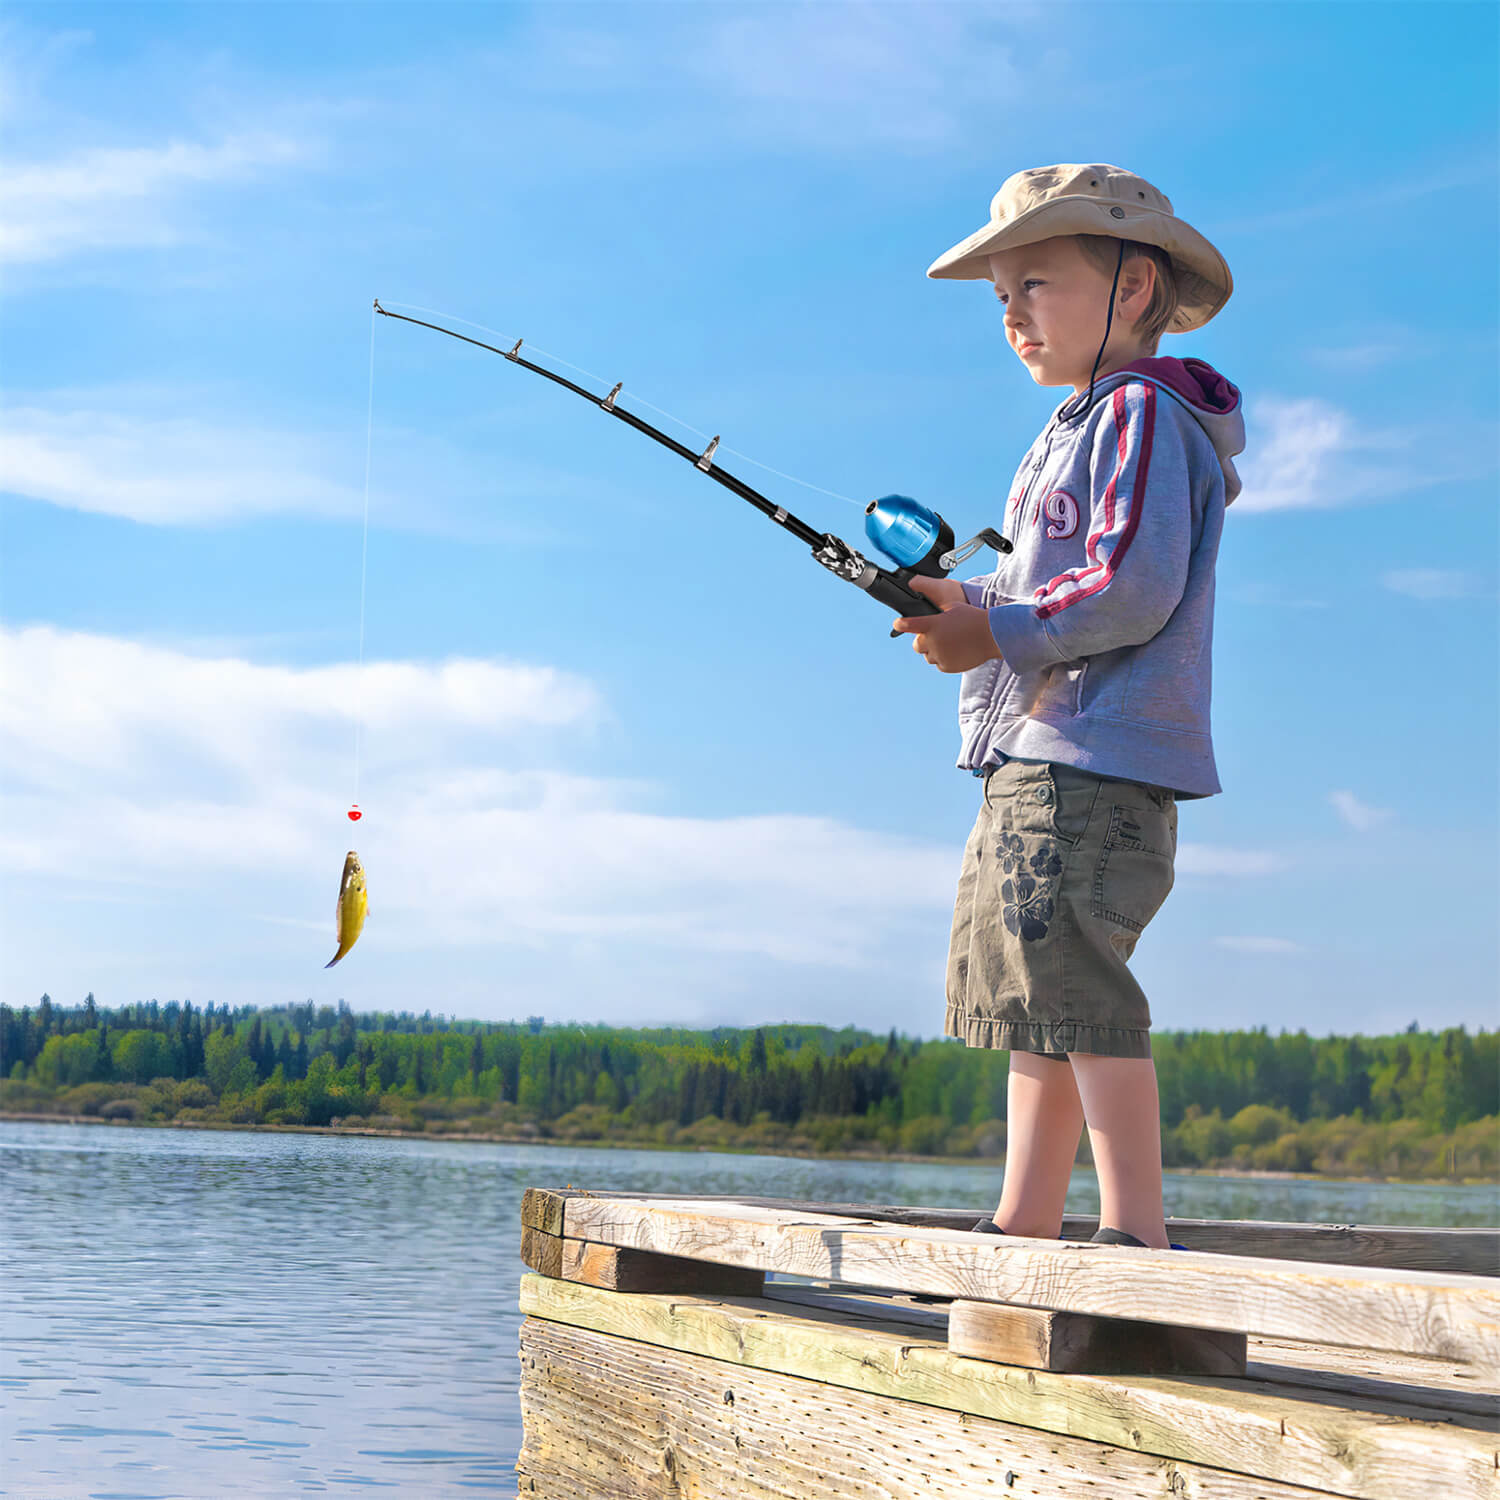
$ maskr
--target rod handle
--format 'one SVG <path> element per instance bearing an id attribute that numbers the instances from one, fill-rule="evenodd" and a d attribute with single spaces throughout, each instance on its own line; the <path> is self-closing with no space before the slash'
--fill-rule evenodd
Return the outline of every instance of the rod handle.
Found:
<path id="1" fill-rule="evenodd" d="M 941 614 L 941 608 L 929 599 L 913 590 L 896 574 L 887 569 L 872 569 L 874 575 L 865 587 L 870 596 L 905 617 Z M 895 639 L 902 633 L 893 629 L 890 634 Z"/>

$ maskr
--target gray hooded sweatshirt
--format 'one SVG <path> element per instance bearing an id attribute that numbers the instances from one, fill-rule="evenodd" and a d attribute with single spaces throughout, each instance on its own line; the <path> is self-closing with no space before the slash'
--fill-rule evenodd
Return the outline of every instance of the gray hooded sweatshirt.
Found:
<path id="1" fill-rule="evenodd" d="M 1197 359 L 1143 358 L 1099 380 L 1084 416 L 1085 392 L 1060 405 L 1025 457 L 1013 481 L 1002 528 L 1015 546 L 992 574 L 963 584 L 969 602 L 985 608 L 1001 657 L 963 674 L 960 687 L 961 768 L 976 770 L 1011 758 L 1060 762 L 1100 775 L 1151 783 L 1194 798 L 1220 791 L 1210 734 L 1211 655 L 1215 565 L 1226 506 L 1241 490 L 1232 457 L 1244 450 L 1245 432 L 1239 390 L 1210 366 Z"/>

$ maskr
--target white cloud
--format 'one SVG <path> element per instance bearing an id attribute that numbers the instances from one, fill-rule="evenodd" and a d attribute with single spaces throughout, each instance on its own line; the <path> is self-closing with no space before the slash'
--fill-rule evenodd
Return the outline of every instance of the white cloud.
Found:
<path id="1" fill-rule="evenodd" d="M 1340 348 L 1316 345 L 1306 351 L 1306 358 L 1312 363 L 1344 373 L 1362 371 L 1405 358 L 1410 346 L 1393 339 L 1358 344 Z"/>
<path id="2" fill-rule="evenodd" d="M 1263 399 L 1253 407 L 1256 418 L 1253 438 L 1247 437 L 1247 453 L 1239 465 L 1245 490 L 1236 502 L 1237 511 L 1266 510 L 1337 504 L 1341 498 L 1334 473 L 1338 462 L 1350 447 L 1353 424 L 1348 414 L 1317 398 L 1294 401 Z"/>
<path id="3" fill-rule="evenodd" d="M 0 413 L 0 491 L 64 507 L 154 525 L 211 525 L 272 515 L 295 514 L 343 518 L 357 526 L 363 509 L 365 413 L 362 401 L 343 431 L 289 426 L 252 413 L 234 390 L 116 387 L 16 396 Z M 442 437 L 398 424 L 376 413 L 370 505 L 372 524 L 522 544 L 550 539 L 555 526 L 540 498 L 563 504 L 587 492 L 587 484 L 563 469 L 510 459 L 498 474 L 491 457 L 461 450 Z"/>
<path id="4" fill-rule="evenodd" d="M 1360 832 L 1368 832 L 1378 827 L 1394 816 L 1393 811 L 1364 803 L 1349 790 L 1334 790 L 1329 795 L 1329 800 L 1343 821 L 1349 826 Z"/>
<path id="5" fill-rule="evenodd" d="M 93 33 L 80 29 L 43 33 L 20 24 L 13 18 L 0 18 L 0 120 L 8 124 L 25 119 L 45 118 L 44 98 L 54 77 L 93 42 Z"/>
<path id="6" fill-rule="evenodd" d="M 1287 592 L 1283 584 L 1277 579 L 1263 577 L 1244 580 L 1225 593 L 1225 597 L 1239 603 L 1257 607 L 1271 607 L 1279 610 L 1296 609 L 1325 609 L 1331 607 L 1328 600 L 1301 597 Z"/>
<path id="7" fill-rule="evenodd" d="M 1304 945 L 1284 938 L 1261 936 L 1220 936 L 1213 939 L 1216 945 L 1233 951 L 1250 954 L 1281 955 L 1299 954 L 1306 951 Z"/>
<path id="8" fill-rule="evenodd" d="M 523 100 L 531 124 L 545 111 L 548 139 L 571 138 L 579 128 L 598 129 L 599 101 L 617 95 L 628 107 L 613 112 L 607 128 L 616 147 L 626 143 L 635 159 L 722 154 L 739 146 L 762 153 L 788 149 L 841 154 L 971 152 L 995 120 L 1020 121 L 1032 96 L 1063 85 L 1075 59 L 1035 35 L 1047 8 L 1015 1 L 1002 10 L 938 4 L 903 6 L 847 0 L 843 4 L 722 5 L 592 13 L 584 25 L 566 8 L 543 9 L 536 24 L 511 38 L 504 51 L 485 54 L 481 62 L 504 86 L 506 96 Z M 585 152 L 567 153 L 570 161 L 587 160 Z"/>
<path id="9" fill-rule="evenodd" d="M 5 713 L 0 719 L 0 761 L 14 780 L 62 788 L 85 772 L 92 788 L 127 795 L 150 788 L 181 795 L 185 773 L 198 766 L 227 795 L 238 782 L 265 790 L 298 773 L 313 782 L 336 778 L 358 722 L 387 763 L 401 764 L 400 756 L 421 757 L 472 732 L 496 737 L 532 727 L 577 729 L 598 722 L 604 710 L 589 684 L 550 668 L 463 659 L 437 664 L 392 662 L 295 668 L 200 656 L 116 638 L 34 626 L 0 631 Z M 395 743 L 382 752 L 377 737 L 388 734 Z"/>
<path id="10" fill-rule="evenodd" d="M 1 870 L 72 891 L 103 883 L 160 890 L 163 904 L 218 899 L 217 924 L 316 921 L 330 905 L 345 847 L 358 847 L 369 872 L 372 906 L 388 950 L 424 951 L 443 945 L 573 949 L 578 943 L 607 942 L 618 965 L 627 951 L 737 955 L 863 971 L 897 951 L 913 920 L 929 927 L 952 901 L 953 850 L 805 816 L 688 817 L 642 811 L 653 789 L 555 768 L 563 753 L 599 762 L 607 712 L 590 683 L 549 668 L 483 661 L 373 663 L 364 679 L 347 664 L 299 669 L 204 657 L 128 641 L 42 627 L 1 632 L 5 708 L 0 716 Z M 342 816 L 352 793 L 354 725 L 365 722 L 360 824 Z M 901 902 L 889 900 L 891 870 L 901 870 Z"/>
<path id="11" fill-rule="evenodd" d="M 1178 846 L 1175 864 L 1179 874 L 1206 876 L 1257 877 L 1277 873 L 1287 868 L 1291 862 L 1283 856 L 1269 851 L 1248 850 L 1186 843 Z"/>
<path id="12" fill-rule="evenodd" d="M 1265 397 L 1247 407 L 1247 452 L 1236 461 L 1245 489 L 1234 505 L 1236 513 L 1336 507 L 1394 497 L 1406 491 L 1471 480 L 1493 470 L 1493 459 L 1464 460 L 1462 448 L 1450 442 L 1439 444 L 1420 428 L 1374 430 L 1361 427 L 1348 412 L 1321 398 L 1288 399 Z"/>
<path id="13" fill-rule="evenodd" d="M 1256 234 L 1279 236 L 1322 220 L 1333 219 L 1342 225 L 1376 221 L 1384 214 L 1396 214 L 1408 220 L 1422 214 L 1436 214 L 1438 209 L 1421 201 L 1451 192 L 1472 195 L 1476 180 L 1492 181 L 1495 170 L 1493 152 L 1487 145 L 1444 150 L 1442 155 L 1420 163 L 1402 175 L 1391 178 L 1351 173 L 1345 180 L 1351 184 L 1342 191 L 1329 191 L 1320 185 L 1311 191 L 1288 193 L 1278 184 L 1275 207 L 1257 205 L 1252 216 L 1219 225 L 1218 234 L 1241 236 Z"/>
<path id="14" fill-rule="evenodd" d="M 184 140 L 146 147 L 95 147 L 52 160 L 13 164 L 0 180 L 0 262 L 36 263 L 100 248 L 157 248 L 178 244 L 193 233 L 173 211 L 184 190 L 252 178 L 266 171 L 304 164 L 311 154 L 306 147 L 281 135 L 252 133 L 231 136 L 212 146 Z"/>
<path id="15" fill-rule="evenodd" d="M 0 490 L 82 511 L 119 516 L 150 524 L 219 522 L 229 518 L 296 511 L 327 515 L 357 515 L 362 503 L 363 488 L 335 478 L 329 444 L 304 435 L 271 430 L 252 422 L 217 422 L 197 416 L 162 416 L 92 408 L 65 409 L 52 405 L 13 405 L 0 414 Z M 345 475 L 362 475 L 362 465 L 349 443 L 337 458 Z"/>
<path id="16" fill-rule="evenodd" d="M 734 96 L 754 118 L 757 131 L 806 139 L 825 146 L 892 147 L 929 151 L 964 139 L 965 115 L 996 100 L 1021 100 L 1035 80 L 1023 77 L 1011 45 L 992 39 L 993 19 L 958 8 L 877 5 L 851 2 L 837 6 L 815 5 L 745 10 L 713 21 L 687 40 L 681 55 L 688 74 L 702 86 Z"/>
<path id="17" fill-rule="evenodd" d="M 1390 571 L 1382 575 L 1381 581 L 1384 587 L 1394 592 L 1416 599 L 1431 600 L 1472 597 L 1481 591 L 1477 578 L 1461 571 L 1436 569 L 1407 569 Z"/>

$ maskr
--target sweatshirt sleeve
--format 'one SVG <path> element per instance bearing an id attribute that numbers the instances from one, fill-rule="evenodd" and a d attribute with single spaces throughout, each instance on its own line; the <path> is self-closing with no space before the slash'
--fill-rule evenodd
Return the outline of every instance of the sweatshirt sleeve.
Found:
<path id="1" fill-rule="evenodd" d="M 1031 599 L 1004 603 L 988 610 L 991 631 L 1006 663 L 1019 674 L 1149 640 L 1167 623 L 1182 598 L 1188 577 L 1192 532 L 1192 492 L 1187 436 L 1180 423 L 1195 420 L 1148 382 L 1128 382 L 1116 388 L 1093 414 L 1089 466 L 1090 499 L 1084 563 L 1038 587 Z"/>

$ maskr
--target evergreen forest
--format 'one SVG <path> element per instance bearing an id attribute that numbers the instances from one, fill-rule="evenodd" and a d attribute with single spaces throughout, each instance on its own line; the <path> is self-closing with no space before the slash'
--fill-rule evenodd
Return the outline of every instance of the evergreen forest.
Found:
<path id="1" fill-rule="evenodd" d="M 176 1125 L 312 1128 L 853 1156 L 1000 1157 L 1005 1149 L 1006 1057 L 959 1043 L 792 1024 L 702 1030 L 514 1022 L 459 1021 L 427 1013 L 355 1013 L 346 1006 L 220 1007 L 173 1002 L 100 1007 L 91 993 L 81 1006 L 0 1007 L 0 1114 Z M 1500 1032 L 1422 1031 L 1415 1024 L 1398 1035 L 1321 1037 L 1267 1030 L 1152 1033 L 1161 1092 L 1164 1160 L 1169 1167 L 1312 1172 L 1344 1176 L 1493 1180 L 1500 1151 Z"/>

